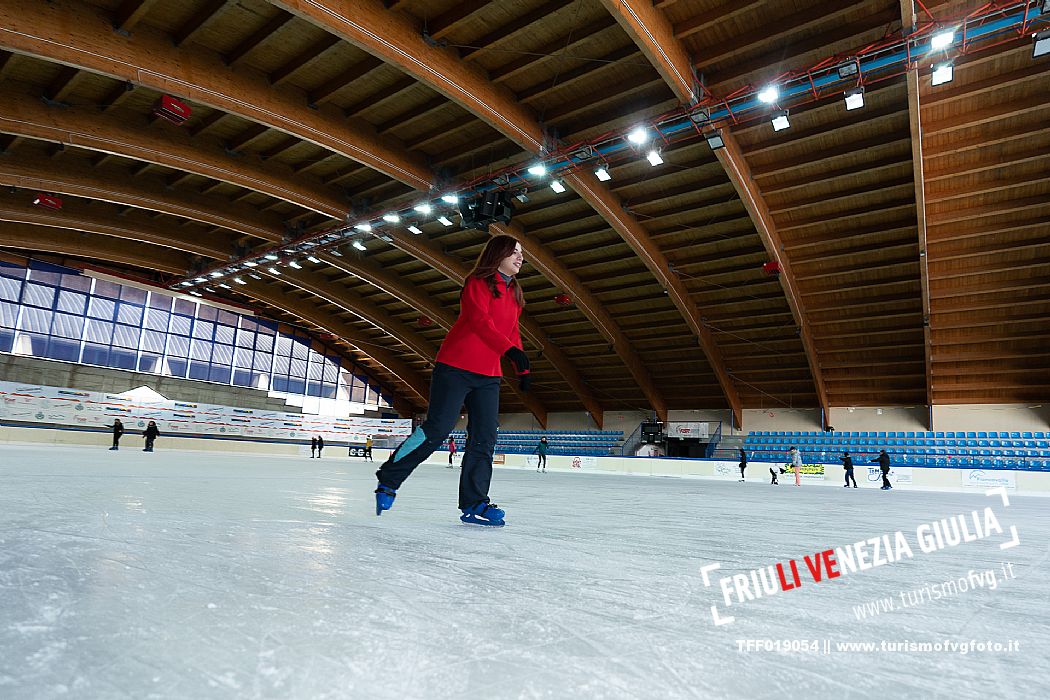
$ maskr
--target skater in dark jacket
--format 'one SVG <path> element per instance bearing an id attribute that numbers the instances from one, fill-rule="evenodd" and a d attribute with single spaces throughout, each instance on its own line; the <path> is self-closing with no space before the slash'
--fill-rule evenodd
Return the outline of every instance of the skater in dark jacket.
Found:
<path id="1" fill-rule="evenodd" d="M 548 439 L 545 435 L 539 441 L 533 453 L 538 456 L 537 467 L 537 472 L 541 472 L 541 464 L 542 466 L 542 472 L 546 472 L 546 466 L 547 456 L 549 449 Z"/>
<path id="2" fill-rule="evenodd" d="M 160 434 L 159 430 L 155 422 L 151 420 L 142 434 L 145 439 L 145 447 L 143 451 L 149 452 L 153 452 L 153 448 L 155 440 Z"/>
<path id="3" fill-rule="evenodd" d="M 890 458 L 885 449 L 882 449 L 879 456 L 875 459 L 871 461 L 880 465 L 883 484 L 881 488 L 883 490 L 887 490 L 892 489 L 888 476 L 890 469 Z"/>
<path id="4" fill-rule="evenodd" d="M 124 427 L 120 419 L 114 419 L 114 422 L 112 426 L 112 445 L 110 449 L 111 451 L 115 451 L 119 449 L 119 442 L 124 432 Z"/>
<path id="5" fill-rule="evenodd" d="M 322 455 L 322 451 L 324 447 L 324 442 L 322 436 L 317 436 L 317 458 L 320 459 Z"/>
<path id="6" fill-rule="evenodd" d="M 497 439 L 500 382 L 503 372 L 500 361 L 504 357 L 513 364 L 522 392 L 530 387 L 530 363 L 523 350 L 518 321 L 525 301 L 516 277 L 523 263 L 522 247 L 513 237 L 501 235 L 489 239 L 463 286 L 460 297 L 460 314 L 439 349 L 432 375 L 427 419 L 390 456 L 377 473 L 376 505 L 377 515 L 392 507 L 397 490 L 414 469 L 443 444 L 460 416 L 460 408 L 465 405 L 469 414 L 469 435 L 463 457 L 459 488 L 459 505 L 464 523 L 495 526 L 504 526 L 505 513 L 489 500 L 493 455 Z"/>
<path id="7" fill-rule="evenodd" d="M 770 467 L 769 471 L 771 475 L 771 485 L 779 485 L 778 478 L 778 472 L 777 467 Z M 783 470 L 780 470 L 781 474 Z"/>
<path id="8" fill-rule="evenodd" d="M 311 447 L 311 458 L 314 458 L 316 456 L 318 439 L 316 436 L 312 436 L 310 441 Z"/>
<path id="9" fill-rule="evenodd" d="M 852 480 L 854 489 L 857 485 L 854 474 L 854 465 L 851 457 L 847 450 L 841 458 L 845 472 L 845 482 L 844 487 L 849 487 L 851 479 Z"/>
<path id="10" fill-rule="evenodd" d="M 739 464 L 740 474 L 741 475 L 739 481 L 744 483 L 745 479 L 745 471 L 747 464 L 747 456 L 742 446 L 739 450 L 740 460 Z"/>

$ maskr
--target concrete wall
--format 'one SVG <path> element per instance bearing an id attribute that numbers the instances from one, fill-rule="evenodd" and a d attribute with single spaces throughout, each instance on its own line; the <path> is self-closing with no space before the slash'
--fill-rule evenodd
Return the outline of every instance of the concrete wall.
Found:
<path id="1" fill-rule="evenodd" d="M 0 354 L 0 380 L 49 386 L 74 388 L 79 390 L 118 393 L 145 385 L 171 400 L 214 404 L 264 410 L 271 410 L 300 413 L 300 408 L 286 404 L 283 400 L 269 397 L 265 391 L 206 382 L 154 375 L 9 354 Z"/>

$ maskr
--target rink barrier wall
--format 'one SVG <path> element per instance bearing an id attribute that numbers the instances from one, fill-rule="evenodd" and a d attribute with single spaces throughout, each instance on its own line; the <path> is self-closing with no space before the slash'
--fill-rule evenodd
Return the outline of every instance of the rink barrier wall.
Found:
<path id="1" fill-rule="evenodd" d="M 1003 482 L 1012 493 L 1050 496 L 1050 472 L 995 469 L 963 469 L 948 467 L 897 467 L 890 476 L 895 488 L 902 490 L 956 491 L 980 493 Z M 609 457 L 548 455 L 546 470 L 556 472 L 705 479 L 736 481 L 740 475 L 736 462 L 698 459 L 627 457 Z M 222 436 L 194 436 L 173 434 L 160 436 L 156 447 L 157 451 L 184 451 L 293 456 L 309 456 L 309 443 L 276 439 L 252 440 Z M 22 444 L 96 447 L 103 450 L 111 445 L 111 433 L 106 430 L 15 425 L 0 422 L 0 444 Z M 821 486 L 842 488 L 843 470 L 840 464 L 824 464 L 822 474 L 804 474 L 803 487 Z M 496 468 L 536 470 L 536 455 L 496 455 Z M 782 468 L 783 463 L 750 462 L 746 470 L 747 482 L 769 485 L 769 467 Z M 878 468 L 859 464 L 855 472 L 860 488 L 877 488 L 882 480 L 872 473 Z M 332 459 L 346 457 L 347 444 L 326 443 L 326 454 Z M 141 437 L 133 431 L 124 435 L 122 443 L 125 449 L 139 449 Z M 447 451 L 437 451 L 428 462 L 436 466 L 447 466 Z M 374 460 L 380 464 L 389 455 L 389 450 L 374 448 Z M 793 473 L 780 474 L 781 487 L 788 488 L 793 481 Z M 968 479 L 976 473 L 980 473 L 979 479 Z"/>
<path id="2" fill-rule="evenodd" d="M 188 451 L 290 456 L 309 455 L 310 449 L 309 441 L 272 438 L 248 438 L 233 436 L 194 435 L 171 433 L 162 433 L 155 445 L 156 451 Z M 112 432 L 106 429 L 0 422 L 0 444 L 15 444 L 77 446 L 108 448 L 112 442 Z M 128 430 L 121 439 L 121 448 L 129 450 L 141 449 L 143 442 L 140 430 Z M 364 446 L 357 443 L 326 441 L 324 454 L 333 456 L 344 456 L 350 446 Z M 389 450 L 373 448 L 374 459 L 384 460 Z"/>

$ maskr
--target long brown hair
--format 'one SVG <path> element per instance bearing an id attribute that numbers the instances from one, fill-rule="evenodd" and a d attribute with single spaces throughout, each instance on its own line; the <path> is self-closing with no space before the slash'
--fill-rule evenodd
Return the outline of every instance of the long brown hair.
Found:
<path id="1" fill-rule="evenodd" d="M 490 239 L 481 253 L 467 279 L 476 277 L 485 281 L 493 296 L 498 299 L 501 295 L 496 281 L 499 273 L 498 268 L 502 261 L 513 253 L 517 242 L 515 238 L 505 235 L 498 235 Z M 521 288 L 516 278 L 512 278 L 508 285 L 518 305 L 523 308 L 525 302 Z"/>

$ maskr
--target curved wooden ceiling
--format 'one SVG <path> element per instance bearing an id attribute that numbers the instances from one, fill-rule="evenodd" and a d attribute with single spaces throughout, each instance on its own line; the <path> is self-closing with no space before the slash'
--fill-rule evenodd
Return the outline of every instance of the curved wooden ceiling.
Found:
<path id="1" fill-rule="evenodd" d="M 702 0 L 362 0 L 353 4 L 324 0 L 53 0 L 11 0 L 0 7 L 0 179 L 0 246 L 24 253 L 60 254 L 159 281 L 196 272 L 303 234 L 343 223 L 348 215 L 393 206 L 534 157 L 552 142 L 573 143 L 631 126 L 691 101 L 696 77 L 720 95 L 861 48 L 928 17 L 908 0 L 801 2 Z M 792 109 L 790 129 L 774 133 L 766 120 L 727 128 L 725 149 L 712 152 L 700 135 L 665 146 L 659 168 L 640 160 L 616 164 L 607 184 L 580 170 L 566 177 L 567 193 L 536 188 L 503 231 L 521 239 L 531 262 L 521 277 L 528 303 L 523 335 L 536 363 L 533 393 L 505 392 L 503 411 L 530 411 L 544 424 L 549 411 L 587 411 L 599 425 L 604 411 L 742 408 L 1031 402 L 1050 393 L 1050 186 L 1046 163 L 1048 58 L 1032 59 L 1031 38 L 1021 37 L 956 59 L 954 81 L 933 88 L 924 68 L 868 87 L 864 109 L 846 112 L 838 97 Z M 351 248 L 218 295 L 341 336 L 351 354 L 395 390 L 402 406 L 424 406 L 426 369 L 456 311 L 459 283 L 490 234 L 428 222 L 419 237 L 400 229 L 362 253 Z M 186 100 L 195 112 L 182 128 L 152 117 L 152 105 L 164 93 Z M 924 3 L 933 17 L 958 17 L 977 8 L 955 1 Z M 36 190 L 64 194 L 62 212 L 43 211 L 28 204 Z M 780 262 L 780 279 L 763 275 L 763 262 Z M 570 307 L 553 302 L 563 290 L 575 299 Z"/>

